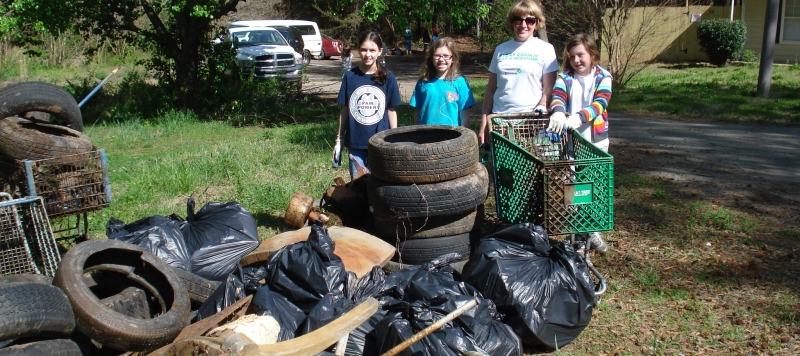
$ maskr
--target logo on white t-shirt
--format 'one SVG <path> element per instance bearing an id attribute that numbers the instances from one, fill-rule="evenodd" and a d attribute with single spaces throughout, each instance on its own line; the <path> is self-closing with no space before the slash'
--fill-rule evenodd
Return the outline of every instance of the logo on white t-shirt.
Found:
<path id="1" fill-rule="evenodd" d="M 386 100 L 385 95 L 381 89 L 377 87 L 369 85 L 365 85 L 358 88 L 353 92 L 350 98 L 349 106 L 351 114 L 358 123 L 365 125 L 373 125 L 377 123 L 384 117 L 385 105 Z"/>

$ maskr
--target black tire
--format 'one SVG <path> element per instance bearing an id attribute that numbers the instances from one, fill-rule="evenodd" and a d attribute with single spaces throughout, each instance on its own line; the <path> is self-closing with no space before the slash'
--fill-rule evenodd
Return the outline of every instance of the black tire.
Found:
<path id="1" fill-rule="evenodd" d="M 311 51 L 305 50 L 303 52 L 303 60 L 304 66 L 308 66 L 310 64 L 312 56 L 310 52 Z"/>
<path id="2" fill-rule="evenodd" d="M 370 174 L 368 184 L 368 197 L 375 214 L 398 219 L 447 216 L 461 214 L 474 210 L 487 199 L 489 180 L 487 170 L 483 165 L 477 164 L 475 171 L 466 176 L 440 183 L 403 185 L 395 184 L 383 181 Z"/>
<path id="3" fill-rule="evenodd" d="M 75 321 L 70 302 L 61 290 L 55 286 L 40 283 L 18 282 L 14 283 L 0 284 L 0 341 L 35 336 L 69 336 L 75 328 Z"/>
<path id="4" fill-rule="evenodd" d="M 372 136 L 369 141 L 368 156 L 371 174 L 385 181 L 399 183 L 431 183 L 447 181 L 468 175 L 474 171 L 479 161 L 478 140 L 474 132 L 467 128 L 438 125 L 415 125 L 401 127 L 380 132 Z"/>
<path id="5" fill-rule="evenodd" d="M 58 158 L 50 162 L 54 164 L 78 163 L 70 161 L 70 157 L 65 156 L 87 153 L 93 151 L 92 139 L 82 133 L 64 126 L 48 124 L 38 124 L 16 116 L 0 119 L 0 153 L 9 158 L 21 160 L 29 159 L 34 160 L 51 159 Z"/>
<path id="6" fill-rule="evenodd" d="M 48 276 L 39 274 L 16 274 L 10 275 L 0 276 L 0 284 L 15 283 L 23 282 L 30 283 L 39 283 L 48 285 L 52 285 L 52 278 Z"/>
<path id="7" fill-rule="evenodd" d="M 442 237 L 422 239 L 412 239 L 403 241 L 398 244 L 392 241 L 386 241 L 398 247 L 398 252 L 395 258 L 400 260 L 404 264 L 419 265 L 430 261 L 447 253 L 456 252 L 460 253 L 465 257 L 470 256 L 470 246 L 472 233 L 467 233 Z"/>
<path id="8" fill-rule="evenodd" d="M 133 351 L 148 351 L 165 345 L 172 341 L 182 329 L 190 311 L 190 302 L 187 291 L 177 274 L 167 264 L 151 253 L 138 246 L 113 240 L 89 240 L 73 247 L 63 257 L 53 283 L 64 291 L 73 306 L 77 330 L 105 346 L 120 350 Z M 151 319 L 136 319 L 111 310 L 102 304 L 98 298 L 84 282 L 84 274 L 93 271 L 103 272 L 112 271 L 129 280 L 145 280 L 137 287 L 148 292 L 149 297 L 163 300 L 163 306 L 158 310 L 151 309 L 151 313 L 158 316 Z"/>
<path id="9" fill-rule="evenodd" d="M 0 117 L 19 115 L 28 112 L 46 112 L 57 118 L 60 123 L 77 131 L 83 131 L 83 123 L 80 108 L 72 95 L 62 88 L 49 83 L 39 82 L 22 82 L 9 85 L 0 90 Z"/>
<path id="10" fill-rule="evenodd" d="M 426 218 L 401 219 L 395 219 L 378 215 L 373 216 L 373 225 L 375 235 L 388 238 L 397 237 L 405 239 L 431 238 L 461 234 L 474 230 L 480 226 L 483 222 L 483 209 L 480 207 L 474 211 L 469 212 L 456 215 Z"/>
<path id="11" fill-rule="evenodd" d="M 76 343 L 68 339 L 56 339 L 52 340 L 46 340 L 17 345 L 12 346 L 0 349 L 0 356 L 39 356 L 43 355 L 62 356 L 81 356 L 82 354 L 80 349 Z"/>
<path id="12" fill-rule="evenodd" d="M 220 285 L 220 281 L 212 281 L 176 267 L 172 267 L 173 271 L 177 274 L 180 280 L 184 285 L 188 291 L 189 297 L 192 302 L 201 303 L 201 304 L 207 300 Z"/>

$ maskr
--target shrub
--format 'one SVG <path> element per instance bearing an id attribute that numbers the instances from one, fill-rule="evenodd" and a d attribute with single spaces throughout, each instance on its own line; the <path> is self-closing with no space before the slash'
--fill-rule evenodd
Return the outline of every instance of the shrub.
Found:
<path id="1" fill-rule="evenodd" d="M 725 65 L 728 59 L 732 59 L 737 58 L 745 41 L 746 28 L 743 22 L 739 21 L 731 21 L 727 19 L 712 19 L 702 21 L 699 25 L 697 33 L 700 45 L 707 54 L 711 63 L 720 66 Z"/>

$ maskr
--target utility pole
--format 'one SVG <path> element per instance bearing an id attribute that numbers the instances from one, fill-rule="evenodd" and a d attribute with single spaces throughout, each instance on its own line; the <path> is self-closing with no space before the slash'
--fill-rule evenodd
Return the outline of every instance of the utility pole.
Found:
<path id="1" fill-rule="evenodd" d="M 770 92 L 774 53 L 774 48 L 777 35 L 777 26 L 779 11 L 779 0 L 767 0 L 762 45 L 761 58 L 757 88 L 757 95 L 761 97 L 768 97 Z"/>

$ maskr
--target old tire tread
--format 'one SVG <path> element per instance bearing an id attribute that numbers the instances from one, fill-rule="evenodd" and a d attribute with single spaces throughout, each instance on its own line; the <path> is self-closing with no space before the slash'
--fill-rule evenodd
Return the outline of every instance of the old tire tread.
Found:
<path id="1" fill-rule="evenodd" d="M 63 126 L 47 124 L 35 124 L 28 120 L 18 117 L 8 117 L 0 120 L 0 153 L 9 158 L 21 160 L 29 159 L 34 160 L 51 159 L 71 155 L 88 153 L 94 149 L 90 138 L 81 132 Z M 68 162 L 68 158 L 63 158 L 64 162 L 55 162 L 61 160 L 57 159 L 51 163 L 58 164 Z"/>
<path id="2" fill-rule="evenodd" d="M 380 132 L 372 136 L 369 141 L 369 161 L 371 173 L 384 181 L 399 183 L 435 183 L 454 179 L 468 175 L 474 170 L 479 159 L 477 136 L 468 128 L 439 125 L 417 125 L 397 128 Z M 418 143 L 412 142 L 415 135 L 428 137 L 422 140 L 426 143 Z M 439 136 L 452 137 L 436 141 L 430 138 Z"/>
<path id="3" fill-rule="evenodd" d="M 0 341 L 33 336 L 68 336 L 75 327 L 75 322 L 72 308 L 68 299 L 60 289 L 54 286 L 40 283 L 22 282 L 0 284 Z"/>
<path id="4" fill-rule="evenodd" d="M 376 214 L 393 218 L 414 218 L 456 215 L 474 210 L 487 199 L 489 179 L 486 168 L 482 165 L 478 164 L 475 171 L 466 176 L 444 182 L 425 184 L 399 185 L 383 181 L 371 175 L 368 182 L 368 199 Z"/>
<path id="5" fill-rule="evenodd" d="M 41 82 L 21 82 L 8 85 L 0 90 L 0 117 L 5 117 L 17 115 L 27 112 L 36 111 L 47 112 L 59 118 L 69 127 L 77 131 L 83 132 L 83 123 L 80 109 L 74 97 L 64 89 L 53 84 Z"/>
<path id="6" fill-rule="evenodd" d="M 190 302 L 184 283 L 177 282 L 179 278 L 168 265 L 159 258 L 141 247 L 113 240 L 89 240 L 73 247 L 63 257 L 53 283 L 64 290 L 74 309 L 77 330 L 101 344 L 118 350 L 135 351 L 148 351 L 167 344 L 173 340 L 184 326 L 190 310 Z M 103 263 L 121 264 L 134 268 L 134 272 L 151 284 L 160 286 L 159 293 L 167 300 L 167 310 L 156 317 L 149 319 L 136 319 L 116 312 L 104 306 L 84 282 L 84 269 Z"/>
<path id="7" fill-rule="evenodd" d="M 81 356 L 82 352 L 76 343 L 68 339 L 55 339 L 51 340 L 46 340 L 11 346 L 0 349 L 0 356 L 39 356 L 43 355 L 56 356 Z"/>
<path id="8" fill-rule="evenodd" d="M 474 211 L 455 215 L 428 218 L 396 219 L 379 215 L 374 215 L 374 231 L 375 235 L 388 238 L 397 237 L 405 239 L 431 238 L 461 234 L 474 230 L 482 224 L 483 220 L 483 212 L 480 207 Z"/>
<path id="9" fill-rule="evenodd" d="M 220 285 L 220 281 L 212 281 L 179 268 L 172 267 L 173 271 L 177 274 L 179 278 L 186 288 L 188 292 L 191 301 L 199 303 L 202 303 L 206 301 Z"/>
<path id="10" fill-rule="evenodd" d="M 455 252 L 461 253 L 467 259 L 470 255 L 470 246 L 471 232 L 467 233 L 442 237 L 423 239 L 412 239 L 403 241 L 398 244 L 388 241 L 386 241 L 392 244 L 398 246 L 398 255 L 404 264 L 419 265 L 430 261 L 445 254 Z"/>

